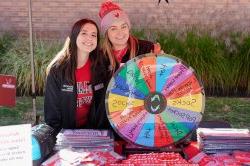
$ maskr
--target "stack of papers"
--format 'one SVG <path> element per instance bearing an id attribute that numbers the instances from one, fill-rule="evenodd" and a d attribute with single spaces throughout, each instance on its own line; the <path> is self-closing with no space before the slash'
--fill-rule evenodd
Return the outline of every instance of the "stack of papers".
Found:
<path id="1" fill-rule="evenodd" d="M 55 149 L 58 150 L 66 148 L 78 148 L 83 149 L 87 151 L 104 150 L 113 150 L 114 144 L 114 140 L 112 134 L 109 130 L 103 130 L 83 129 L 73 129 L 75 130 L 67 129 L 62 129 L 57 136 L 57 139 Z"/>
<path id="2" fill-rule="evenodd" d="M 235 150 L 239 150 L 248 151 L 250 150 L 250 134 L 249 129 L 245 129 L 225 128 L 198 128 L 197 131 L 197 139 L 200 150 L 201 150 L 206 153 L 222 153 L 220 152 L 227 153 L 231 153 Z"/>

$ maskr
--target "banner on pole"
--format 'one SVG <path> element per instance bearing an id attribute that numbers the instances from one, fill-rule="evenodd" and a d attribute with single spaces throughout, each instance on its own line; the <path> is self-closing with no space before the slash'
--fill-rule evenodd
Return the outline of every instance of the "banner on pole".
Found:
<path id="1" fill-rule="evenodd" d="M 3 106 L 12 107 L 16 105 L 16 80 L 15 76 L 8 75 L 4 75 L 0 74 L 0 106 Z"/>

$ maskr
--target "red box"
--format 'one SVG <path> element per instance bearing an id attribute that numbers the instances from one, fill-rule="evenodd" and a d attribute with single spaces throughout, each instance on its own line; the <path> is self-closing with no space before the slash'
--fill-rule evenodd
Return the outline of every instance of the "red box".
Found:
<path id="1" fill-rule="evenodd" d="M 12 107 L 16 105 L 16 78 L 14 76 L 8 75 L 1 75 L 0 73 L 0 106 L 3 106 Z"/>

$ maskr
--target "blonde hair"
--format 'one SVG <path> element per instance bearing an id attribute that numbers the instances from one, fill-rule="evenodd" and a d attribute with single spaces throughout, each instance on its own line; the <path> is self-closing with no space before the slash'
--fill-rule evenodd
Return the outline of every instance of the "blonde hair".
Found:
<path id="1" fill-rule="evenodd" d="M 108 35 L 107 31 L 106 31 L 103 42 L 102 47 L 104 55 L 106 55 L 108 58 L 110 62 L 110 68 L 113 74 L 115 72 L 117 67 L 118 67 L 119 63 L 116 57 L 113 53 L 112 44 L 108 37 Z M 137 53 L 138 48 L 138 41 L 134 36 L 130 35 L 129 34 L 128 45 L 128 49 L 130 52 L 129 59 L 131 59 L 135 57 Z"/>
<path id="2" fill-rule="evenodd" d="M 58 64 L 62 64 L 64 60 L 69 59 L 70 57 L 69 46 L 70 42 L 70 38 L 68 37 L 67 37 L 63 47 L 56 55 L 53 59 L 49 64 L 46 69 L 46 75 L 48 75 L 52 67 L 58 63 Z"/>

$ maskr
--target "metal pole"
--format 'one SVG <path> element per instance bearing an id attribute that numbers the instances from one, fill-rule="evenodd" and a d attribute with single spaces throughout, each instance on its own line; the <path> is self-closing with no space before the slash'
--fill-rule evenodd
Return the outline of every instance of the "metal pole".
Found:
<path id="1" fill-rule="evenodd" d="M 36 115 L 37 117 L 36 105 L 36 101 L 35 86 L 35 82 L 34 65 L 34 59 L 33 42 L 33 36 L 32 19 L 32 4 L 31 0 L 29 0 L 29 32 L 30 46 L 30 50 L 31 66 L 32 82 L 32 99 L 33 115 L 33 124 L 37 125 L 37 120 Z"/>

